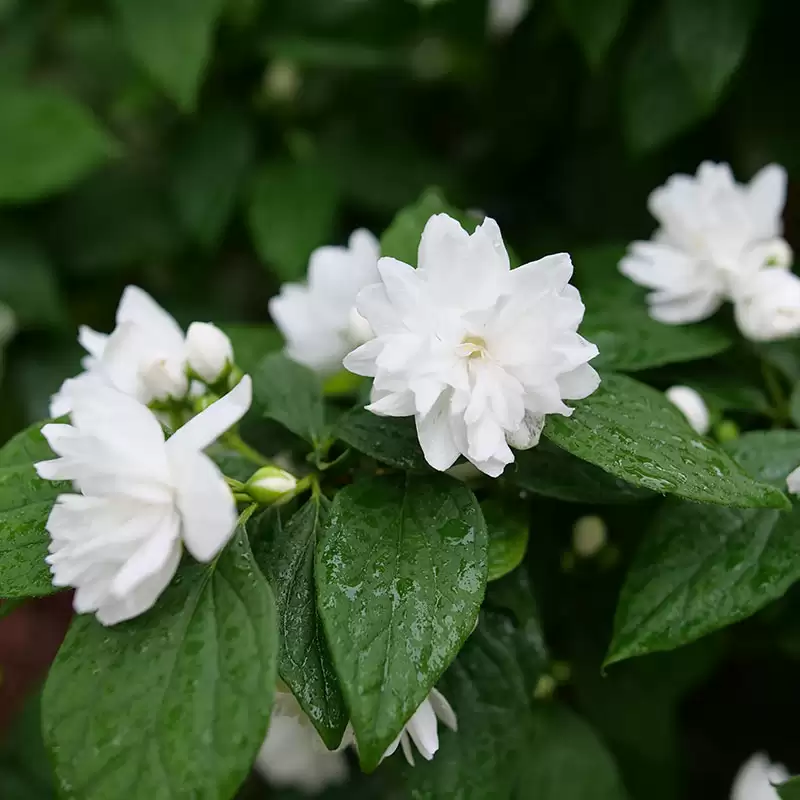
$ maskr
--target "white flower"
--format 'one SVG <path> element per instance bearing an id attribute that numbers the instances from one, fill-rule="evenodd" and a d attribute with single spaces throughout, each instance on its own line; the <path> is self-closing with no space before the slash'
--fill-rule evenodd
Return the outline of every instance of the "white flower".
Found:
<path id="1" fill-rule="evenodd" d="M 404 755 L 409 764 L 413 766 L 414 762 L 413 750 L 411 746 L 412 741 L 421 755 L 427 760 L 431 760 L 437 752 L 439 745 L 437 718 L 453 731 L 457 731 L 457 719 L 454 711 L 443 695 L 434 688 L 406 724 L 398 737 L 385 752 L 383 758 L 392 755 L 400 744 Z"/>
<path id="2" fill-rule="evenodd" d="M 264 779 L 274 786 L 280 788 L 297 788 L 309 794 L 319 793 L 328 786 L 342 784 L 348 779 L 348 766 L 346 757 L 341 748 L 336 751 L 329 751 L 291 693 L 277 691 L 266 739 L 258 755 L 255 766 Z"/>
<path id="3" fill-rule="evenodd" d="M 667 389 L 665 393 L 668 400 L 679 409 L 694 430 L 701 435 L 708 433 L 710 426 L 710 416 L 708 408 L 700 394 L 691 387 L 675 385 Z"/>
<path id="4" fill-rule="evenodd" d="M 510 34 L 518 25 L 527 14 L 530 4 L 530 0 L 489 0 L 488 6 L 487 27 L 490 33 L 497 36 L 504 36 Z"/>
<path id="5" fill-rule="evenodd" d="M 414 416 L 422 449 L 429 464 L 439 470 L 449 469 L 461 454 L 489 476 L 497 477 L 514 458 L 509 445 L 523 450 L 537 444 L 547 414 L 571 415 L 572 411 L 562 400 L 585 398 L 597 388 L 600 379 L 588 362 L 598 350 L 576 332 L 585 310 L 577 290 L 568 283 L 573 270 L 568 254 L 554 255 L 512 270 L 497 223 L 488 217 L 471 236 L 453 218 L 441 213 L 430 218 L 421 237 L 417 269 L 391 258 L 380 258 L 378 268 L 382 282 L 367 288 L 359 294 L 357 306 L 377 336 L 348 355 L 343 364 L 358 375 L 375 377 L 369 410 L 383 416 Z"/>
<path id="6" fill-rule="evenodd" d="M 216 326 L 210 323 L 194 322 L 189 326 L 186 336 L 186 356 L 189 367 L 201 378 L 207 383 L 214 384 L 222 377 L 226 369 L 233 364 L 234 357 L 232 344 L 228 336 Z"/>
<path id="7" fill-rule="evenodd" d="M 772 341 L 800 334 L 800 278 L 790 271 L 779 268 L 765 268 L 756 275 L 748 285 L 744 287 L 737 298 L 735 306 L 735 315 L 738 327 L 746 337 L 754 341 Z"/>
<path id="8" fill-rule="evenodd" d="M 767 756 L 761 752 L 752 756 L 740 769 L 734 781 L 730 800 L 779 800 L 779 796 L 774 786 L 789 780 L 789 773 L 783 765 L 771 763 Z"/>
<path id="9" fill-rule="evenodd" d="M 379 241 L 369 232 L 359 228 L 350 237 L 347 247 L 329 246 L 318 248 L 310 257 L 307 284 L 288 283 L 283 286 L 279 295 L 271 299 L 268 309 L 287 342 L 287 354 L 294 360 L 320 373 L 332 373 L 341 369 L 343 357 L 354 347 L 369 339 L 372 333 L 365 321 L 354 311 L 356 297 L 362 288 L 379 280 L 376 267 L 380 252 Z"/>
<path id="10" fill-rule="evenodd" d="M 144 291 L 134 286 L 129 286 L 124 290 L 116 315 L 116 329 L 109 335 L 101 334 L 84 325 L 79 330 L 79 341 L 89 354 L 83 361 L 85 373 L 66 381 L 51 402 L 51 417 L 58 417 L 68 413 L 72 408 L 73 396 L 87 380 L 99 381 L 137 399 L 145 404 L 157 399 L 185 396 L 188 390 L 188 380 L 186 372 L 186 351 L 184 334 L 177 322 Z"/>
<path id="11" fill-rule="evenodd" d="M 676 174 L 649 196 L 649 210 L 661 226 L 649 242 L 634 242 L 629 253 L 620 263 L 620 270 L 633 281 L 653 290 L 648 297 L 651 317 L 664 323 L 677 324 L 699 321 L 712 315 L 726 299 L 735 301 L 750 285 L 753 278 L 765 266 L 787 270 L 792 260 L 791 249 L 782 237 L 781 216 L 786 196 L 786 172 L 777 165 L 766 166 L 746 185 L 736 183 L 728 165 L 703 162 L 694 176 Z"/>
<path id="12" fill-rule="evenodd" d="M 48 560 L 55 586 L 75 586 L 74 607 L 78 613 L 96 612 L 99 622 L 109 626 L 136 616 L 150 608 L 169 583 L 178 566 L 183 544 L 198 561 L 209 562 L 227 542 L 236 527 L 236 504 L 221 472 L 203 451 L 245 414 L 251 403 L 252 385 L 247 375 L 236 388 L 178 429 L 167 441 L 154 413 L 135 399 L 98 381 L 82 381 L 73 394 L 72 424 L 47 424 L 41 431 L 59 458 L 35 464 L 38 474 L 46 480 L 70 480 L 81 494 L 59 495 L 46 526 L 52 538 Z"/>

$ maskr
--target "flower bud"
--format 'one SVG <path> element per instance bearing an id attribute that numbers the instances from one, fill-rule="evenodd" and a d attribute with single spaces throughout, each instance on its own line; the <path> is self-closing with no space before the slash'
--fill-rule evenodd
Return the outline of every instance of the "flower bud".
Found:
<path id="1" fill-rule="evenodd" d="M 674 386 L 667 389 L 665 393 L 668 400 L 679 409 L 694 430 L 701 435 L 708 433 L 710 426 L 710 416 L 709 411 L 701 395 L 695 390 L 687 386 Z"/>
<path id="2" fill-rule="evenodd" d="M 573 527 L 573 548 L 578 555 L 585 558 L 590 558 L 598 553 L 605 546 L 607 539 L 607 528 L 605 522 L 598 516 L 591 515 L 578 518 Z"/>
<path id="3" fill-rule="evenodd" d="M 290 494 L 296 489 L 298 482 L 294 475 L 274 465 L 269 465 L 259 469 L 248 481 L 245 486 L 247 492 L 254 500 L 263 505 L 270 505 Z"/>
<path id="4" fill-rule="evenodd" d="M 789 270 L 778 267 L 768 267 L 759 271 L 739 293 L 734 299 L 735 317 L 739 328 L 745 337 L 753 341 L 772 341 L 797 336 L 800 331 L 800 278 Z"/>
<path id="5" fill-rule="evenodd" d="M 189 367 L 201 378 L 208 383 L 213 384 L 223 377 L 226 371 L 233 362 L 233 350 L 231 342 L 227 335 L 212 323 L 194 322 L 189 327 L 186 338 L 186 351 Z"/>

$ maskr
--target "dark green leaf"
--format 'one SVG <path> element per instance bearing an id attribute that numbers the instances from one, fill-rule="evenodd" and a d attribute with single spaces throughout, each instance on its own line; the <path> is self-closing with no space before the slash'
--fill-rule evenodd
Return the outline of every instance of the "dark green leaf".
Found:
<path id="1" fill-rule="evenodd" d="M 49 89 L 4 87 L 0 92 L 0 202 L 21 202 L 35 200 L 63 189 L 81 179 L 116 151 L 115 144 L 90 113 L 68 96 Z"/>
<path id="2" fill-rule="evenodd" d="M 800 427 L 800 382 L 794 386 L 790 398 L 789 411 L 792 421 L 797 427 Z"/>
<path id="3" fill-rule="evenodd" d="M 242 528 L 213 565 L 186 564 L 153 609 L 134 620 L 106 629 L 89 615 L 76 618 L 50 672 L 43 699 L 44 731 L 63 793 L 85 800 L 146 800 L 188 797 L 228 800 L 244 780 L 265 737 L 277 675 L 277 640 L 274 601 L 268 584 L 255 563 Z"/>
<path id="4" fill-rule="evenodd" d="M 223 324 L 219 325 L 229 337 L 233 347 L 236 363 L 245 373 L 253 373 L 265 356 L 283 348 L 283 338 L 276 328 L 270 325 L 231 325 Z"/>
<path id="5" fill-rule="evenodd" d="M 668 12 L 673 50 L 699 100 L 706 106 L 713 107 L 745 56 L 749 39 L 759 8 L 759 0 L 705 0 L 698 2 L 691 0 L 668 0 Z"/>
<path id="6" fill-rule="evenodd" d="M 362 408 L 357 408 L 343 415 L 338 421 L 334 432 L 337 437 L 353 448 L 382 462 L 402 469 L 419 471 L 429 469 L 420 447 L 415 425 L 411 418 L 380 417 Z"/>
<path id="7" fill-rule="evenodd" d="M 37 423 L 10 439 L 0 451 L 0 597 L 13 598 L 52 594 L 58 590 L 52 585 L 50 572 L 45 560 L 48 552 L 49 536 L 45 527 L 53 504 L 59 494 L 71 491 L 71 484 L 41 480 L 34 471 L 34 462 L 56 458 L 40 432 L 44 423 Z"/>
<path id="8" fill-rule="evenodd" d="M 318 613 L 314 576 L 315 554 L 325 514 L 320 498 L 312 497 L 285 524 L 277 512 L 264 514 L 259 521 L 257 532 L 253 538 L 254 556 L 275 590 L 281 643 L 279 665 L 280 676 L 288 685 L 330 749 L 335 749 L 340 744 L 348 719 Z"/>
<path id="9" fill-rule="evenodd" d="M 254 181 L 248 207 L 248 222 L 255 247 L 263 262 L 269 266 L 282 281 L 296 280 L 304 276 L 311 251 L 322 245 L 330 244 L 338 205 L 338 187 L 327 169 L 317 162 L 275 162 L 261 167 Z"/>
<path id="10" fill-rule="evenodd" d="M 216 24 L 224 6 L 224 0 L 138 0 L 132 3 L 127 0 L 112 0 L 128 47 L 135 58 L 169 97 L 184 111 L 192 111 L 195 107 L 200 86 L 211 55 Z"/>
<path id="11" fill-rule="evenodd" d="M 254 386 L 254 402 L 264 410 L 264 414 L 280 423 L 315 446 L 323 441 L 326 433 L 325 416 L 321 384 L 316 375 L 307 368 L 292 361 L 281 353 L 274 353 L 262 359 L 253 376 Z"/>
<path id="12" fill-rule="evenodd" d="M 218 244 L 233 213 L 246 171 L 252 159 L 254 151 L 253 135 L 246 120 L 233 113 L 220 111 L 202 118 L 178 149 L 173 171 L 172 190 L 178 215 L 185 228 L 200 245 L 210 249 Z"/>
<path id="13" fill-rule="evenodd" d="M 369 479 L 342 490 L 334 500 L 318 557 L 316 575 L 320 610 L 331 651 L 359 745 L 359 754 L 364 768 L 371 771 L 462 646 L 472 630 L 486 585 L 487 533 L 477 502 L 468 487 L 444 476 L 414 476 Z"/>
<path id="14" fill-rule="evenodd" d="M 589 63 L 594 66 L 599 65 L 604 59 L 610 47 L 621 29 L 627 15 L 631 0 L 558 0 L 558 8 L 565 23 L 580 44 Z"/>
<path id="15" fill-rule="evenodd" d="M 512 571 L 521 563 L 525 555 L 528 539 L 528 510 L 526 504 L 511 501 L 505 498 L 491 498 L 480 503 L 489 536 L 488 559 L 488 581 L 495 581 Z"/>
<path id="16" fill-rule="evenodd" d="M 741 510 L 670 501 L 655 516 L 630 569 L 619 600 L 608 663 L 647 653 L 675 648 L 747 617 L 780 596 L 800 578 L 800 503 L 794 502 L 790 514 L 774 510 Z M 753 476 L 783 488 L 787 474 L 800 464 L 800 431 L 751 432 L 731 444 L 730 451 Z"/>
<path id="17" fill-rule="evenodd" d="M 789 503 L 778 489 L 755 481 L 723 450 L 694 432 L 678 410 L 658 391 L 623 375 L 605 374 L 598 390 L 588 398 L 577 403 L 574 414 L 570 418 L 554 415 L 548 416 L 544 434 L 563 449 L 637 486 L 702 502 L 742 507 L 787 508 Z"/>
<path id="18" fill-rule="evenodd" d="M 661 146 L 696 123 L 703 115 L 703 110 L 673 52 L 667 23 L 662 14 L 656 12 L 632 49 L 626 66 L 623 88 L 623 128 L 630 148 L 636 152 L 644 152 Z"/>
<path id="19" fill-rule="evenodd" d="M 536 447 L 516 454 L 515 464 L 504 473 L 514 484 L 537 494 L 569 502 L 600 504 L 614 504 L 634 502 L 654 497 L 651 491 L 633 485 L 593 465 L 574 456 L 544 438 Z"/>
<path id="20" fill-rule="evenodd" d="M 781 800 L 800 800 L 800 777 L 795 777 L 780 786 L 777 791 Z"/>

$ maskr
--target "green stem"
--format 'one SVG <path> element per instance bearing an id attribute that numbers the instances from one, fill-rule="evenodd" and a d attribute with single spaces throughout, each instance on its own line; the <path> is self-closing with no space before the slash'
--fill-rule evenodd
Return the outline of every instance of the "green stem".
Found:
<path id="1" fill-rule="evenodd" d="M 271 463 L 268 459 L 252 447 L 242 440 L 238 433 L 230 431 L 223 438 L 224 444 L 241 455 L 243 457 L 258 466 L 265 466 Z"/>

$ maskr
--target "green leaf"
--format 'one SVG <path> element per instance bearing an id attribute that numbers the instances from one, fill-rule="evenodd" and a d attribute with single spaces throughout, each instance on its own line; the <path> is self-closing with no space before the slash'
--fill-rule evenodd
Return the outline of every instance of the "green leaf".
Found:
<path id="1" fill-rule="evenodd" d="M 196 242 L 208 250 L 217 246 L 232 216 L 246 172 L 253 158 L 254 144 L 252 132 L 245 118 L 231 112 L 219 111 L 204 117 L 191 130 L 177 151 L 172 176 L 172 192 L 178 216 L 185 228 Z"/>
<path id="2" fill-rule="evenodd" d="M 236 325 L 220 324 L 221 329 L 229 336 L 233 347 L 236 363 L 245 373 L 253 373 L 265 356 L 281 349 L 283 345 L 283 338 L 276 328 L 270 325 Z"/>
<path id="3" fill-rule="evenodd" d="M 327 168 L 316 162 L 275 162 L 263 165 L 254 179 L 248 207 L 248 223 L 255 247 L 260 257 L 283 282 L 304 277 L 311 252 L 319 246 L 331 243 L 339 199 L 339 189 Z"/>
<path id="4" fill-rule="evenodd" d="M 558 9 L 566 25 L 580 44 L 589 63 L 596 67 L 603 61 L 610 47 L 620 31 L 627 16 L 631 0 L 558 0 Z"/>
<path id="5" fill-rule="evenodd" d="M 487 570 L 487 532 L 477 501 L 467 487 L 445 476 L 406 476 L 369 479 L 344 488 L 335 498 L 318 555 L 316 575 L 320 612 L 359 746 L 360 761 L 366 770 L 375 769 L 384 753 L 460 649 L 473 628 L 484 593 Z"/>
<path id="6" fill-rule="evenodd" d="M 623 246 L 607 245 L 576 252 L 574 256 L 576 271 L 586 309 L 580 332 L 598 347 L 599 355 L 591 362 L 595 368 L 608 369 L 626 372 L 653 368 L 668 364 L 695 360 L 716 355 L 730 347 L 733 341 L 728 334 L 712 322 L 681 326 L 663 324 L 650 317 L 645 299 L 646 291 L 620 274 L 618 266 L 627 249 Z"/>
<path id="7" fill-rule="evenodd" d="M 778 787 L 777 792 L 781 800 L 800 800 L 800 777 L 795 777 Z"/>
<path id="8" fill-rule="evenodd" d="M 338 421 L 333 434 L 353 448 L 383 463 L 406 470 L 424 471 L 429 469 L 419 444 L 415 423 L 411 418 L 380 417 L 362 408 L 357 408 L 345 414 Z"/>
<path id="9" fill-rule="evenodd" d="M 281 353 L 273 353 L 262 359 L 253 376 L 254 386 L 254 400 L 267 416 L 275 420 L 294 433 L 315 446 L 324 441 L 326 434 L 325 412 L 320 381 L 312 371 L 292 361 Z"/>
<path id="10" fill-rule="evenodd" d="M 381 255 L 392 257 L 416 267 L 418 249 L 423 230 L 430 217 L 436 214 L 445 213 L 459 221 L 468 232 L 472 233 L 480 222 L 480 219 L 464 213 L 449 205 L 440 192 L 436 189 L 427 189 L 416 203 L 400 211 L 381 237 Z"/>
<path id="11" fill-rule="evenodd" d="M 521 765 L 534 734 L 536 705 L 532 700 L 535 687 L 547 664 L 547 656 L 538 615 L 529 582 L 523 569 L 489 585 L 478 626 L 437 686 L 457 713 L 459 730 L 456 734 L 439 726 L 440 748 L 432 762 L 417 760 L 416 766 L 405 770 L 406 783 L 415 800 L 436 800 L 446 798 L 503 800 L 525 796 L 513 793 L 519 781 Z"/>
<path id="12" fill-rule="evenodd" d="M 66 95 L 50 89 L 34 88 L 3 87 L 0 91 L 0 202 L 18 203 L 35 200 L 59 191 L 83 178 L 116 151 L 116 146 L 109 134 L 105 132 L 88 110 Z"/>
<path id="13" fill-rule="evenodd" d="M 12 233 L 0 236 L 0 300 L 11 308 L 20 327 L 55 326 L 62 322 L 64 318 L 61 298 L 52 265 L 43 250 L 34 242 Z"/>
<path id="14" fill-rule="evenodd" d="M 672 649 L 747 617 L 780 596 L 800 578 L 800 565 L 796 556 L 800 549 L 800 503 L 794 500 L 790 514 L 774 510 L 731 509 L 670 501 L 654 517 L 629 571 L 620 596 L 607 663 L 656 651 Z M 791 431 L 750 432 L 731 444 L 730 451 L 753 476 L 777 486 L 785 486 L 786 476 L 800 464 L 800 432 Z"/>
<path id="15" fill-rule="evenodd" d="M 692 88 L 703 105 L 713 108 L 719 100 L 725 88 L 745 57 L 749 40 L 759 9 L 759 0 L 705 0 L 699 3 L 692 0 L 669 0 L 667 6 L 673 50 L 688 79 Z"/>
<path id="16" fill-rule="evenodd" d="M 45 561 L 50 540 L 45 526 L 57 495 L 71 491 L 71 483 L 45 481 L 36 474 L 34 464 L 39 461 L 56 458 L 40 431 L 45 423 L 36 423 L 15 436 L 0 449 L 0 597 L 13 598 L 46 595 L 58 591 L 52 584 L 49 568 Z"/>
<path id="17" fill-rule="evenodd" d="M 184 111 L 194 111 L 200 86 L 211 55 L 216 24 L 224 6 L 224 0 L 138 0 L 132 3 L 127 0 L 112 0 L 125 39 L 132 54 L 153 80 Z"/>
<path id="18" fill-rule="evenodd" d="M 520 789 L 527 796 L 542 800 L 625 800 L 628 796 L 612 757 L 590 726 L 570 710 L 559 706 L 542 706 L 537 713 L 536 737 L 523 761 Z"/>
<path id="19" fill-rule="evenodd" d="M 686 130 L 702 118 L 704 112 L 672 50 L 668 25 L 662 13 L 655 13 L 631 50 L 623 80 L 622 98 L 623 102 L 623 130 L 631 150 L 640 153 L 658 148 Z"/>
<path id="20" fill-rule="evenodd" d="M 242 528 L 213 565 L 185 564 L 152 610 L 131 621 L 106 629 L 90 615 L 75 618 L 49 675 L 43 698 L 43 727 L 62 792 L 85 800 L 152 800 L 158 798 L 199 797 L 228 800 L 247 776 L 265 737 L 277 675 L 277 642 L 274 600 L 269 586 L 254 561 Z"/>
<path id="21" fill-rule="evenodd" d="M 258 529 L 253 538 L 254 556 L 275 590 L 281 641 L 279 665 L 280 676 L 286 682 L 330 749 L 338 748 L 348 722 L 348 717 L 318 613 L 314 576 L 315 558 L 317 544 L 326 515 L 321 498 L 314 496 L 307 502 L 284 524 L 278 512 L 264 514 L 259 521 Z"/>
<path id="22" fill-rule="evenodd" d="M 525 555 L 528 541 L 528 512 L 527 505 L 519 502 L 515 503 L 506 498 L 490 498 L 480 503 L 489 536 L 488 557 L 488 581 L 498 580 L 515 569 L 522 561 Z"/>
<path id="23" fill-rule="evenodd" d="M 561 448 L 637 486 L 702 502 L 741 507 L 786 508 L 789 502 L 778 489 L 755 481 L 723 450 L 695 433 L 678 410 L 657 390 L 622 375 L 605 374 L 598 390 L 585 400 L 578 402 L 572 417 L 548 416 L 544 434 Z"/>
<path id="24" fill-rule="evenodd" d="M 789 412 L 791 419 L 795 426 L 800 427 L 800 383 L 794 385 L 794 387 L 791 393 L 789 404 Z"/>
<path id="25" fill-rule="evenodd" d="M 537 494 L 565 501 L 592 504 L 621 504 L 640 501 L 653 497 L 652 491 L 640 488 L 572 455 L 543 437 L 535 448 L 516 453 L 515 464 L 504 473 L 514 484 Z"/>

